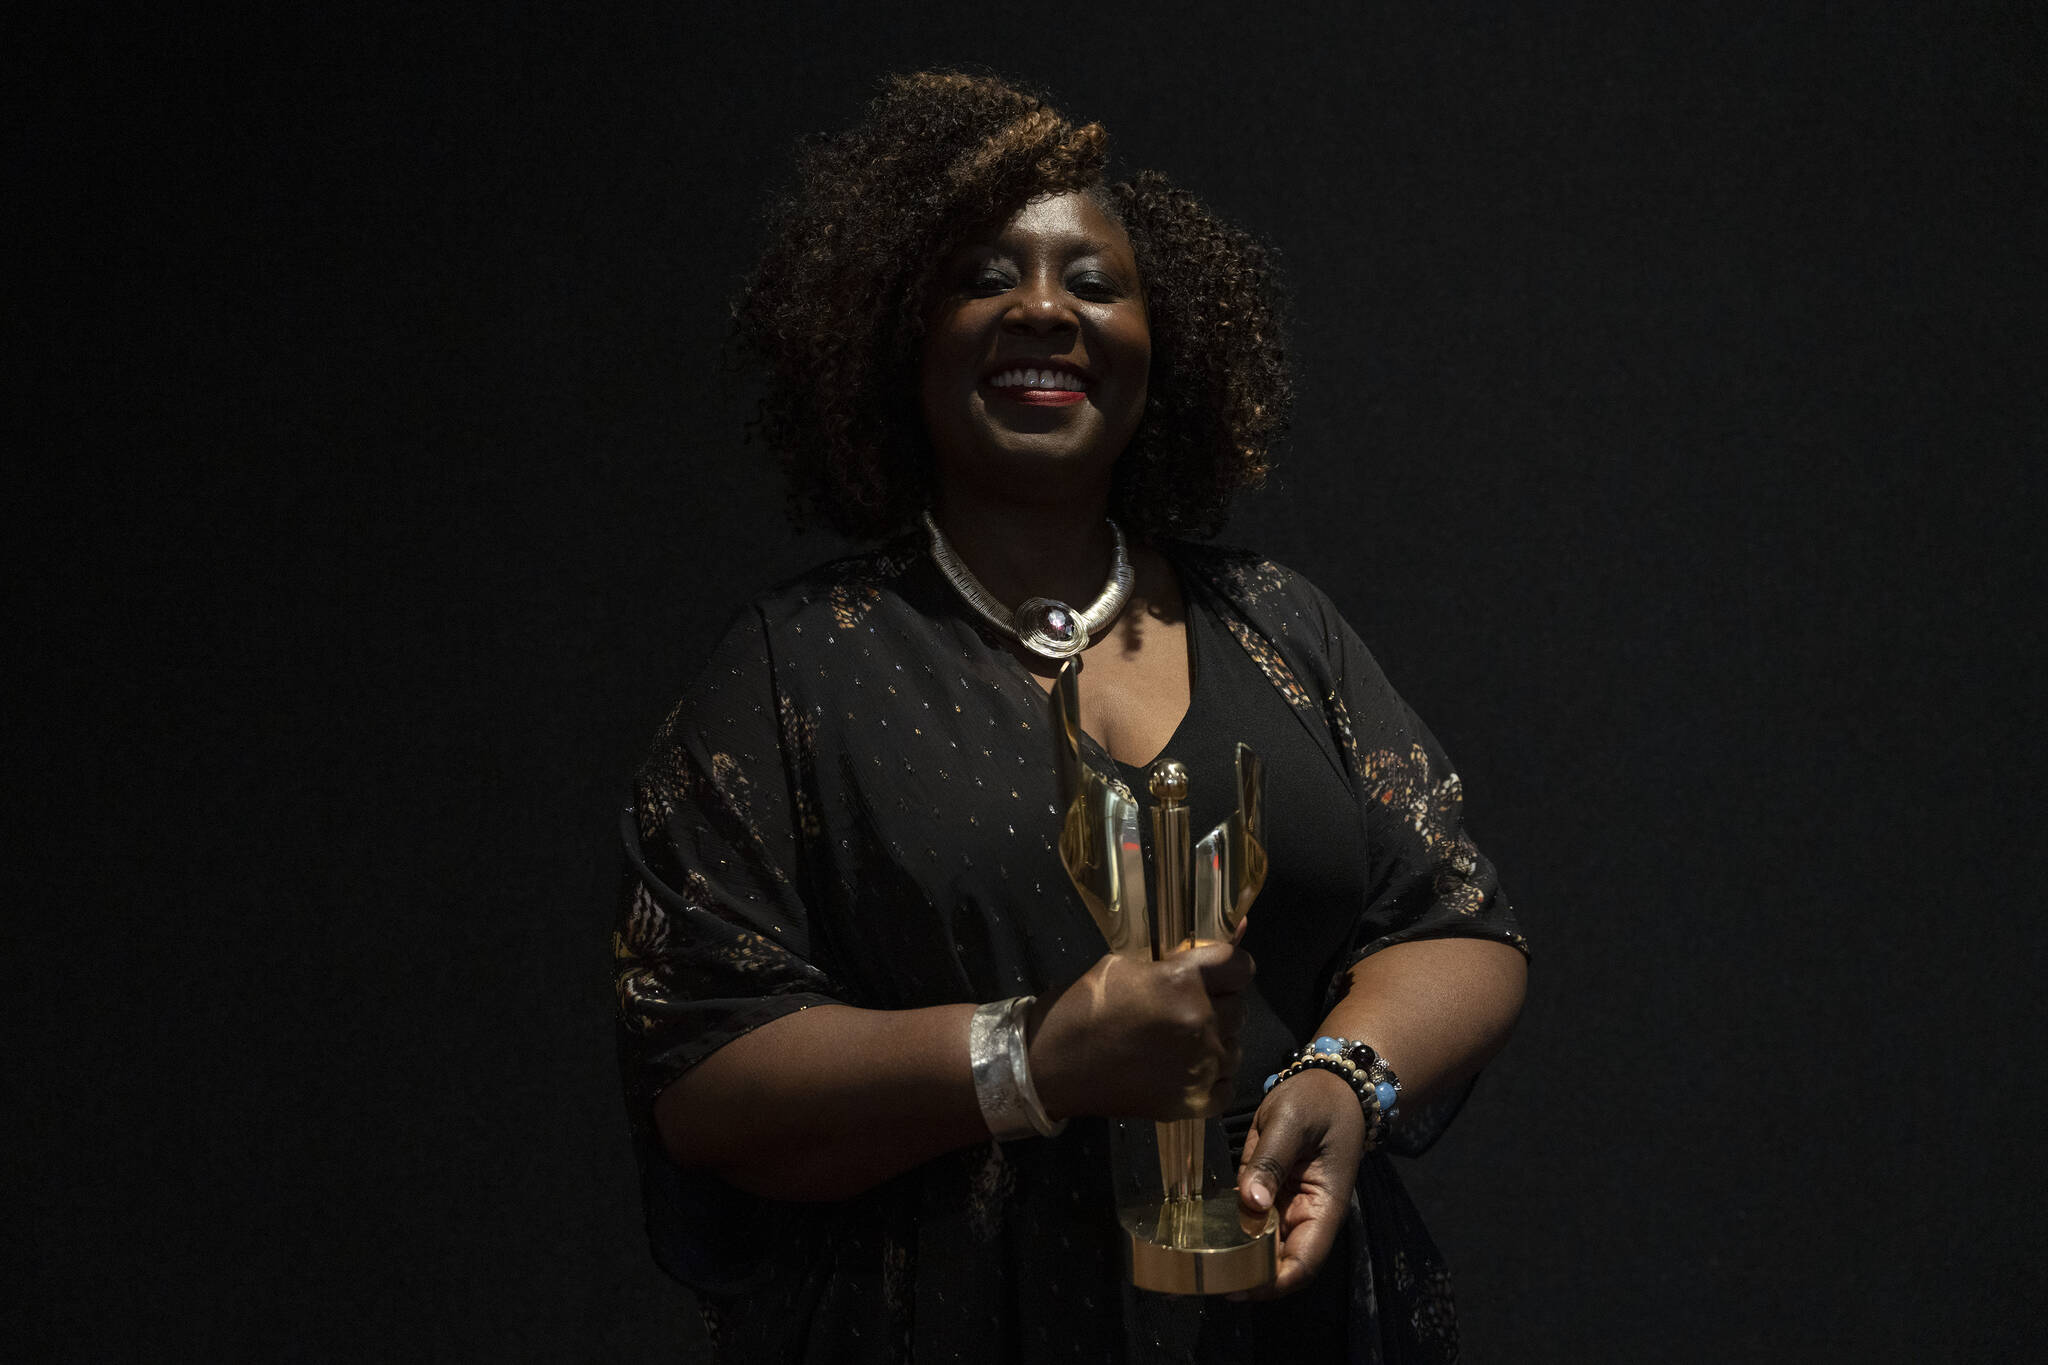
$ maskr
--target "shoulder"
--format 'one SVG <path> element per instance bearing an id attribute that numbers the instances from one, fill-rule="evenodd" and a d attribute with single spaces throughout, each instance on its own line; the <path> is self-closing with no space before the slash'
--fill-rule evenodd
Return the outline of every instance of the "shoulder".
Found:
<path id="1" fill-rule="evenodd" d="M 742 608 L 735 623 L 737 628 L 764 631 L 771 637 L 800 634 L 805 630 L 850 629 L 892 595 L 900 596 L 907 578 L 928 561 L 921 538 L 907 536 L 815 566 L 759 594 Z"/>
<path id="2" fill-rule="evenodd" d="M 849 650 L 911 652 L 928 632 L 937 576 L 920 541 L 903 539 L 821 563 L 772 586 L 740 604 L 714 634 L 707 635 L 692 664 L 677 712 L 686 715 L 716 706 L 722 715 L 741 705 L 760 710 L 761 698 L 770 698 L 781 711 L 843 670 L 839 657 Z"/>
<path id="3" fill-rule="evenodd" d="M 1327 646 L 1335 642 L 1342 618 L 1328 596 L 1303 574 L 1258 552 L 1240 547 L 1188 542 L 1165 542 L 1160 547 L 1170 560 L 1197 584 L 1219 598 L 1270 635 L 1286 637 L 1305 644 Z"/>
<path id="4" fill-rule="evenodd" d="M 1159 548 L 1176 566 L 1198 578 L 1204 585 L 1238 603 L 1254 606 L 1273 599 L 1322 598 L 1320 591 L 1301 573 L 1253 550 L 1241 547 L 1182 541 L 1161 542 Z"/>
<path id="5" fill-rule="evenodd" d="M 739 605 L 695 655 L 682 692 L 664 727 L 664 734 L 690 717 L 762 710 L 762 697 L 779 692 L 778 679 L 790 665 L 824 660 L 821 650 L 839 635 L 868 622 L 875 609 L 886 601 L 901 601 L 897 588 L 923 557 L 912 543 L 892 543 L 820 564 L 778 583 Z"/>

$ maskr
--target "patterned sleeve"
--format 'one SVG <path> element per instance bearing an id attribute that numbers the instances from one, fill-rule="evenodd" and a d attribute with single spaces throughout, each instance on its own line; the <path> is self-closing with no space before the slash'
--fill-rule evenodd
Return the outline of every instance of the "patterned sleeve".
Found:
<path id="1" fill-rule="evenodd" d="M 1370 954 L 1394 943 L 1446 937 L 1483 937 L 1507 943 L 1527 955 L 1529 947 L 1499 886 L 1493 863 L 1476 847 L 1463 823 L 1463 784 L 1429 730 L 1394 690 L 1365 645 L 1325 596 L 1315 591 L 1333 683 L 1325 705 L 1346 766 L 1363 803 L 1368 836 L 1369 892 L 1343 971 Z"/>
<path id="2" fill-rule="evenodd" d="M 811 928 L 799 888 L 803 796 L 799 756 L 806 730 L 778 697 L 765 629 L 758 611 L 749 608 L 725 634 L 695 684 L 666 720 L 636 780 L 633 803 L 624 818 L 626 864 L 614 950 L 623 1079 L 636 1127 L 650 1123 L 652 1102 L 664 1087 L 727 1042 L 786 1013 L 838 999 L 842 992 L 811 959 Z"/>
<path id="3" fill-rule="evenodd" d="M 1462 781 L 1425 725 L 1396 693 L 1361 640 L 1320 591 L 1312 593 L 1322 621 L 1333 686 L 1324 700 L 1330 724 L 1364 810 L 1369 865 L 1368 893 L 1345 956 L 1331 982 L 1331 1008 L 1347 986 L 1349 969 L 1367 956 L 1393 944 L 1445 937 L 1479 937 L 1506 943 L 1528 956 L 1529 947 L 1503 894 L 1492 862 L 1478 849 L 1464 826 Z M 1471 1089 L 1469 1084 L 1420 1111 L 1408 1110 L 1388 1141 L 1388 1149 L 1405 1156 L 1421 1155 L 1447 1130 Z"/>
<path id="4" fill-rule="evenodd" d="M 620 1064 L 641 1176 L 645 1222 L 654 1259 L 670 1276 L 705 1293 L 740 1293 L 775 1263 L 775 1246 L 791 1235 L 789 1207 L 743 1194 L 707 1172 L 680 1169 L 668 1159 L 654 1126 L 653 1102 L 665 1087 L 724 1044 L 780 1016 L 843 996 L 833 979 L 811 960 L 812 929 L 801 894 L 801 842 L 811 818 L 804 784 L 812 730 L 778 692 L 764 622 L 752 607 L 730 627 L 705 664 L 696 682 L 664 722 L 624 815 L 625 869 L 613 948 Z"/>
<path id="5" fill-rule="evenodd" d="M 1527 956 L 1530 950 L 1489 860 L 1464 829 L 1464 786 L 1429 729 L 1395 691 L 1352 627 L 1320 591 L 1310 590 L 1321 623 L 1332 686 L 1323 700 L 1331 729 L 1364 809 L 1369 888 L 1347 951 L 1331 981 L 1330 1008 L 1337 1003 L 1355 965 L 1392 944 L 1450 937 L 1494 939 Z M 1407 1109 L 1385 1146 L 1403 1156 L 1418 1156 L 1443 1137 L 1470 1092 L 1470 1083 L 1423 1109 Z"/>

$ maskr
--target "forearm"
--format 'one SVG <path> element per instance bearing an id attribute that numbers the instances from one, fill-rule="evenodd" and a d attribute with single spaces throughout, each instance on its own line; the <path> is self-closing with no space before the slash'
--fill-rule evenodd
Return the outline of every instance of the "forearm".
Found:
<path id="1" fill-rule="evenodd" d="M 655 1104 L 657 1127 L 670 1154 L 681 1166 L 707 1169 L 743 1190 L 788 1201 L 850 1198 L 932 1157 L 989 1138 L 975 1093 L 968 1057 L 969 1022 L 976 1006 L 963 1004 L 902 1011 L 872 1011 L 840 1005 L 820 1006 L 781 1017 L 724 1046 L 664 1090 Z"/>
<path id="2" fill-rule="evenodd" d="M 1321 1032 L 1371 1044 L 1401 1080 L 1404 1104 L 1412 1113 L 1466 1084 L 1504 1044 L 1523 1004 L 1527 965 L 1521 953 L 1506 944 L 1478 938 L 1443 938 L 1392 945 L 1363 959 L 1351 969 L 1347 993 L 1323 1022 Z"/>
<path id="3" fill-rule="evenodd" d="M 665 1089 L 655 1103 L 655 1121 L 670 1155 L 682 1166 L 710 1170 L 741 1189 L 786 1200 L 827 1200 L 851 1197 L 944 1152 L 989 1139 L 969 1059 L 969 1032 L 976 1005 L 961 1004 L 902 1011 L 876 1011 L 831 1004 L 785 1015 L 728 1043 Z M 1029 1073 L 1048 1117 L 1055 1121 L 1074 1115 L 1115 1113 L 1162 1119 L 1207 1111 L 1228 1090 L 1231 1052 L 1254 969 L 1249 957 L 1228 945 L 1210 945 L 1154 963 L 1105 956 L 1056 997 L 1040 997 L 1023 1025 Z"/>

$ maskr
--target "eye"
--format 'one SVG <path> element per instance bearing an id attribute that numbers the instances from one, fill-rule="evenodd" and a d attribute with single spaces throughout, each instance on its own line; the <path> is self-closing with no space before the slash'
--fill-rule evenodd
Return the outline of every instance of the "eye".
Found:
<path id="1" fill-rule="evenodd" d="M 1077 295 L 1090 298 L 1113 299 L 1122 296 L 1123 290 L 1120 284 L 1112 278 L 1099 272 L 1087 272 L 1073 278 L 1069 283 L 1069 288 Z"/>
<path id="2" fill-rule="evenodd" d="M 973 271 L 966 281 L 966 292 L 982 295 L 990 295 L 1004 292 L 1013 287 L 1014 282 L 1008 273 L 994 266 L 982 266 Z"/>

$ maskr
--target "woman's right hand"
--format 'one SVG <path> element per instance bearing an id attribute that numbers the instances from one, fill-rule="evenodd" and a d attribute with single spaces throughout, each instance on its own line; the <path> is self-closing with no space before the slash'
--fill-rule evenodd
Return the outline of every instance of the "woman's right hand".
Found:
<path id="1" fill-rule="evenodd" d="M 1049 1115 L 1055 1119 L 1081 1114 L 1164 1120 L 1208 1115 L 1229 1102 L 1239 1061 L 1239 1035 L 1247 1008 L 1244 993 L 1255 972 L 1251 957 L 1232 945 L 1212 944 L 1182 951 L 1158 962 L 1106 955 L 1054 1000 L 1040 999 L 1028 1024 L 1029 1058 L 1034 1085 Z"/>

